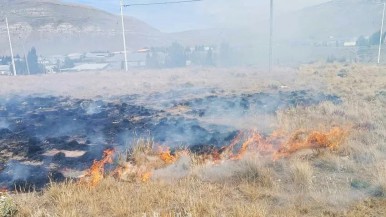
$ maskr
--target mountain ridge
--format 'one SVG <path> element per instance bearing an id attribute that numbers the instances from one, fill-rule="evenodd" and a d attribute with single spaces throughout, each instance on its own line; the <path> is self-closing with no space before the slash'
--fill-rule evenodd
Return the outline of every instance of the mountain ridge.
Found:
<path id="1" fill-rule="evenodd" d="M 122 50 L 121 45 L 122 38 L 121 19 L 119 16 L 87 6 L 65 3 L 55 0 L 40 0 L 36 1 L 26 0 L 11 1 L 7 0 L 2 2 L 0 11 L 3 16 L 7 16 L 9 23 L 16 50 L 20 50 L 20 43 L 24 42 L 26 47 L 33 46 L 37 46 L 44 53 L 63 53 L 80 51 L 105 50 Z M 157 44 L 165 40 L 165 34 L 145 23 L 135 18 L 125 16 L 126 35 L 128 39 L 128 47 L 133 49 L 150 44 Z M 1 37 L 5 39 L 6 33 L 6 26 L 0 26 Z M 3 44 L 0 48 L 0 53 L 4 53 L 8 51 L 8 47 Z"/>
<path id="2" fill-rule="evenodd" d="M 25 47 L 29 48 L 35 45 L 42 54 L 61 54 L 75 52 L 83 52 L 99 50 L 122 51 L 122 41 L 121 18 L 117 15 L 88 6 L 54 0 L 3 0 L 0 4 L 0 15 L 8 17 L 16 54 L 21 53 Z M 379 30 L 381 23 L 382 7 L 374 1 L 358 0 L 335 0 L 305 8 L 301 10 L 275 17 L 275 41 L 281 42 L 296 41 L 321 41 L 333 38 L 346 40 L 358 37 L 362 35 L 369 35 Z M 262 47 L 267 46 L 269 24 L 268 20 L 251 22 L 250 28 L 214 28 L 171 33 L 164 33 L 135 18 L 125 16 L 126 37 L 129 50 L 134 50 L 144 47 L 168 45 L 175 41 L 188 45 L 207 44 L 219 44 L 225 42 L 232 44 L 255 44 Z M 0 37 L 1 41 L 7 41 L 6 26 L 0 24 Z M 9 48 L 7 43 L 1 43 L 0 48 L 0 54 L 9 54 Z"/>

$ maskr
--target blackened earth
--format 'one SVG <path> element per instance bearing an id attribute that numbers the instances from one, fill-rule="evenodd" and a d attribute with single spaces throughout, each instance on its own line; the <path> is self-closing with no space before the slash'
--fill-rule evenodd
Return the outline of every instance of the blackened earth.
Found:
<path id="1" fill-rule="evenodd" d="M 39 189 L 43 187 L 50 181 L 63 181 L 65 176 L 60 172 L 64 169 L 84 170 L 90 166 L 94 159 L 99 159 L 104 149 L 111 147 L 122 150 L 128 147 L 133 140 L 140 138 L 153 138 L 156 143 L 174 147 L 188 145 L 193 152 L 204 152 L 228 143 L 233 139 L 239 129 L 229 126 L 210 124 L 200 121 L 200 117 L 228 116 L 232 118 L 237 118 L 255 113 L 260 114 L 272 114 L 281 109 L 300 105 L 305 106 L 317 104 L 323 101 L 340 102 L 339 97 L 302 90 L 301 91 L 277 92 L 234 95 L 223 96 L 214 94 L 201 98 L 186 100 L 180 98 L 182 92 L 150 95 L 146 97 L 147 103 L 138 103 L 139 95 L 117 97 L 109 100 L 96 99 L 92 100 L 76 99 L 61 97 L 43 96 L 15 97 L 0 98 L 0 187 L 30 189 L 34 188 Z M 181 105 L 190 107 L 186 114 L 170 113 L 167 109 Z M 86 153 L 76 157 L 66 157 L 63 151 L 82 151 Z M 48 156 L 44 153 L 54 150 L 62 150 L 53 156 Z M 161 104 L 159 99 L 163 99 Z"/>

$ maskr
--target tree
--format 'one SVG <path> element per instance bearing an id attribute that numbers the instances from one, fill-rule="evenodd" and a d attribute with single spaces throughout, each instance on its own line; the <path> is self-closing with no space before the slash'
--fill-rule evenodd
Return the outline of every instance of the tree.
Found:
<path id="1" fill-rule="evenodd" d="M 11 61 L 11 57 L 9 56 L 5 56 L 1 57 L 1 59 L 0 64 L 3 65 L 8 65 Z"/>
<path id="2" fill-rule="evenodd" d="M 169 53 L 168 66 L 171 67 L 181 67 L 186 66 L 186 59 L 185 50 L 183 46 L 177 43 L 173 43 L 170 47 L 169 49 Z"/>
<path id="3" fill-rule="evenodd" d="M 232 57 L 232 50 L 229 44 L 225 43 L 222 43 L 220 47 L 220 65 L 223 66 L 231 66 L 233 62 Z"/>
<path id="4" fill-rule="evenodd" d="M 158 52 L 155 48 L 151 48 L 149 52 L 147 53 L 146 58 L 146 66 L 150 68 L 159 68 L 160 66 Z"/>
<path id="5" fill-rule="evenodd" d="M 22 62 L 19 58 L 17 61 L 15 61 L 16 70 L 18 75 L 24 75 L 28 74 L 28 70 L 27 69 L 25 60 L 23 61 Z"/>
<path id="6" fill-rule="evenodd" d="M 27 75 L 28 73 L 28 71 L 26 63 L 26 59 L 21 58 L 20 55 L 17 54 L 15 57 L 15 68 L 17 72 L 18 75 Z M 10 58 L 8 62 L 5 62 L 5 65 L 9 64 L 10 66 L 10 71 L 13 75 L 14 73 L 13 69 L 13 64 L 11 60 L 11 57 L 8 58 Z"/>
<path id="7" fill-rule="evenodd" d="M 380 37 L 380 31 L 378 31 L 374 33 L 370 36 L 369 40 L 369 44 L 372 45 L 379 45 Z M 386 36 L 386 31 L 384 34 L 383 32 L 381 43 L 384 43 L 384 40 Z"/>
<path id="8" fill-rule="evenodd" d="M 73 60 L 72 60 L 68 57 L 66 57 L 64 61 L 63 68 L 73 68 L 75 65 Z"/>
<path id="9" fill-rule="evenodd" d="M 210 48 L 207 53 L 206 55 L 206 59 L 205 64 L 207 66 L 214 66 L 213 53 L 213 52 L 212 48 Z"/>
<path id="10" fill-rule="evenodd" d="M 369 40 L 364 37 L 365 36 L 361 36 L 357 39 L 356 44 L 358 46 L 369 46 Z M 379 37 L 379 34 L 378 35 Z"/>
<path id="11" fill-rule="evenodd" d="M 33 46 L 32 49 L 28 52 L 27 59 L 31 75 L 32 74 L 38 74 L 42 72 L 41 67 L 39 66 L 37 53 L 35 48 Z"/>

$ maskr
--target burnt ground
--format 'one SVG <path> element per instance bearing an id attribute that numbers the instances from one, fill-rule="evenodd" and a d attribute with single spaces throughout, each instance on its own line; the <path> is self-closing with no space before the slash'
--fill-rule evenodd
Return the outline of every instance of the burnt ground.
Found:
<path id="1" fill-rule="evenodd" d="M 274 114 L 277 110 L 298 105 L 307 106 L 320 103 L 322 101 L 341 102 L 338 97 L 304 90 L 292 91 L 263 92 L 254 94 L 222 95 L 220 90 L 207 89 L 199 90 L 193 90 L 187 89 L 143 96 L 135 95 L 115 97 L 107 100 L 102 98 L 90 100 L 48 96 L 16 96 L 4 98 L 0 98 L 0 187 L 14 188 L 15 186 L 25 188 L 34 187 L 38 189 L 44 187 L 50 180 L 61 181 L 65 179 L 64 171 L 82 171 L 89 167 L 93 161 L 101 156 L 103 150 L 109 147 L 113 147 L 119 150 L 127 148 L 132 141 L 139 138 L 153 138 L 157 144 L 166 144 L 173 147 L 182 146 L 187 146 L 193 151 L 198 152 L 229 143 L 240 129 L 230 125 L 208 123 L 205 119 L 219 117 L 235 119 L 249 116 L 253 114 Z M 194 93 L 194 91 L 205 92 L 207 96 L 184 98 L 185 93 Z M 177 108 L 185 108 L 176 112 Z"/>

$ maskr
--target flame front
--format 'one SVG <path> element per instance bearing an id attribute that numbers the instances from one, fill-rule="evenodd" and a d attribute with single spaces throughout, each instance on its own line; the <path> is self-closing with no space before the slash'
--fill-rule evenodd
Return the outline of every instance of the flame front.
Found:
<path id="1" fill-rule="evenodd" d="M 203 153 L 198 155 L 194 155 L 197 160 L 202 164 L 212 163 L 217 164 L 230 160 L 234 161 L 241 160 L 247 153 L 265 155 L 271 156 L 273 160 L 289 157 L 296 152 L 307 149 L 315 150 L 316 149 L 325 149 L 336 150 L 348 135 L 348 131 L 338 127 L 336 127 L 327 132 L 313 131 L 308 133 L 303 130 L 297 131 L 289 136 L 280 131 L 275 131 L 269 136 L 264 136 L 255 131 L 241 132 L 232 140 L 230 144 L 221 148 L 214 149 L 209 153 Z M 152 177 L 153 171 L 175 164 L 182 156 L 187 156 L 193 159 L 193 154 L 186 150 L 171 152 L 169 147 L 163 147 L 159 146 L 157 151 L 147 150 L 140 154 L 140 158 L 126 161 L 118 165 L 111 174 L 116 178 L 126 181 L 133 181 L 148 182 Z M 112 163 L 114 151 L 111 149 L 104 151 L 102 159 L 94 162 L 83 179 L 87 181 L 92 186 L 97 186 L 104 177 L 104 166 L 108 163 Z"/>
<path id="2" fill-rule="evenodd" d="M 87 183 L 92 186 L 96 186 L 100 183 L 104 176 L 104 168 L 106 164 L 111 164 L 113 161 L 114 149 L 108 149 L 103 152 L 103 156 L 101 160 L 97 161 L 95 159 L 92 165 L 88 170 L 86 174 L 82 179 L 81 181 Z"/>
<path id="3" fill-rule="evenodd" d="M 164 148 L 160 147 L 159 148 L 159 155 L 162 161 L 163 161 L 167 164 L 171 164 L 175 162 L 176 160 L 176 156 L 171 155 L 171 152 L 169 147 Z"/>
<path id="4" fill-rule="evenodd" d="M 348 132 L 338 127 L 335 127 L 328 132 L 324 132 L 314 131 L 307 135 L 304 131 L 299 131 L 294 134 L 287 143 L 284 144 L 278 151 L 274 153 L 274 159 L 278 159 L 284 157 L 286 157 L 294 153 L 304 149 L 316 149 L 327 148 L 332 150 L 336 150 L 346 137 Z"/>

